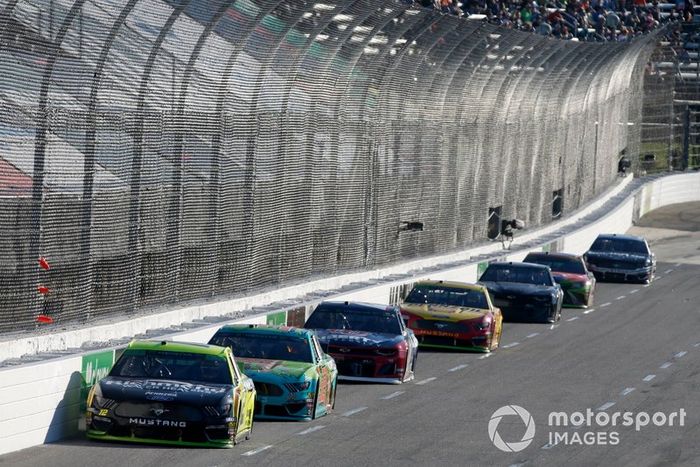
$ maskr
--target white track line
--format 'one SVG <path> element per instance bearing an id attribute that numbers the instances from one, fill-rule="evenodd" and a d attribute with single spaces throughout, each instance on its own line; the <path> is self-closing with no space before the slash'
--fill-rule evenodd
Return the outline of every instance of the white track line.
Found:
<path id="1" fill-rule="evenodd" d="M 700 347 L 700 342 L 696 343 L 693 345 L 693 346 L 697 348 L 698 347 Z"/>
<path id="2" fill-rule="evenodd" d="M 526 338 L 533 338 L 539 335 L 539 333 L 535 332 L 536 333 L 532 333 L 526 336 Z"/>
<path id="3" fill-rule="evenodd" d="M 654 374 L 650 374 L 643 378 L 644 383 L 645 382 L 648 382 L 654 379 L 657 376 Z"/>
<path id="4" fill-rule="evenodd" d="M 547 443 L 541 447 L 541 449 L 546 450 L 548 450 L 552 448 L 558 444 L 559 443 L 550 444 L 552 443 Z"/>
<path id="5" fill-rule="evenodd" d="M 273 445 L 267 445 L 259 448 L 248 451 L 241 454 L 243 456 L 252 456 L 269 449 L 273 447 Z"/>
<path id="6" fill-rule="evenodd" d="M 419 385 L 424 385 L 433 381 L 437 379 L 436 377 L 431 377 L 417 382 L 414 384 Z"/>
<path id="7" fill-rule="evenodd" d="M 399 396 L 405 393 L 405 391 L 398 391 L 394 392 L 385 396 L 384 396 L 380 398 L 384 400 L 389 400 Z"/>
<path id="8" fill-rule="evenodd" d="M 566 320 L 568 322 L 574 321 L 579 319 L 578 315 L 573 317 Z"/>
<path id="9" fill-rule="evenodd" d="M 607 302 L 602 304 L 601 303 L 600 308 L 603 308 L 611 305 L 611 303 L 609 302 Z"/>
<path id="10" fill-rule="evenodd" d="M 677 263 L 673 266 L 678 267 L 679 267 L 683 264 L 681 263 Z"/>
<path id="11" fill-rule="evenodd" d="M 675 358 L 681 358 L 687 354 L 687 351 L 681 351 L 674 355 Z"/>
<path id="12" fill-rule="evenodd" d="M 616 404 L 616 403 L 611 401 L 604 404 L 597 409 L 599 411 L 604 411 L 610 408 Z"/>
<path id="13" fill-rule="evenodd" d="M 620 394 L 621 396 L 625 396 L 629 394 L 634 391 L 635 391 L 635 388 L 631 387 L 627 387 L 629 388 L 625 388 Z"/>
<path id="14" fill-rule="evenodd" d="M 624 295 L 616 297 L 615 301 L 616 300 L 621 300 L 627 298 L 625 297 L 627 296 Z"/>
<path id="15" fill-rule="evenodd" d="M 466 364 L 462 364 L 457 366 L 456 366 L 448 370 L 448 372 L 455 372 L 465 368 L 469 366 Z"/>
<path id="16" fill-rule="evenodd" d="M 666 362 L 659 367 L 662 369 L 664 369 L 668 368 L 674 364 L 671 362 Z"/>
<path id="17" fill-rule="evenodd" d="M 359 407 L 348 411 L 342 414 L 342 416 L 348 417 L 365 410 L 369 407 Z"/>
<path id="18" fill-rule="evenodd" d="M 665 271 L 664 270 L 664 274 L 668 274 L 674 271 L 674 269 L 672 268 L 670 269 L 669 269 Z"/>
<path id="19" fill-rule="evenodd" d="M 638 292 L 640 290 L 638 289 L 634 289 L 630 291 L 629 290 L 629 294 L 634 294 Z"/>
<path id="20" fill-rule="evenodd" d="M 586 310 L 582 313 L 585 314 L 589 314 L 595 311 L 595 309 L 587 309 L 589 310 Z"/>
<path id="21" fill-rule="evenodd" d="M 559 326 L 558 324 L 554 325 L 556 324 L 552 324 L 549 329 L 550 330 L 554 330 L 558 328 Z"/>
<path id="22" fill-rule="evenodd" d="M 480 359 L 485 359 L 490 357 L 493 355 L 490 353 L 486 354 L 485 354 L 477 358 Z"/>
<path id="23" fill-rule="evenodd" d="M 318 426 L 311 427 L 296 434 L 300 435 L 304 435 L 309 434 L 322 429 L 325 428 L 325 425 L 316 425 Z"/>
<path id="24" fill-rule="evenodd" d="M 511 348 L 516 346 L 520 344 L 519 342 L 515 342 L 504 346 L 502 347 L 505 349 Z"/>

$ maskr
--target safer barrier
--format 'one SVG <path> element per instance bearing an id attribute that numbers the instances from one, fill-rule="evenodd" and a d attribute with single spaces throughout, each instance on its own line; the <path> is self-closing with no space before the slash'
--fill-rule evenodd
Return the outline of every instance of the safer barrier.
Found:
<path id="1" fill-rule="evenodd" d="M 590 44 L 556 40 L 414 8 L 395 0 L 336 0 L 329 2 L 271 0 L 0 0 L 0 323 L 0 332 L 57 328 L 73 322 L 95 324 L 109 318 L 138 315 L 166 305 L 256 291 L 463 249 L 496 230 L 500 219 L 519 217 L 531 226 L 543 225 L 583 205 L 612 184 L 621 153 L 638 154 L 643 71 L 657 38 L 652 34 L 627 43 Z"/>
<path id="2" fill-rule="evenodd" d="M 105 373 L 111 364 L 116 349 L 108 349 L 97 352 L 51 360 L 45 362 L 13 368 L 0 369 L 0 454 L 63 438 L 76 433 L 79 425 L 84 389 Z M 650 182 L 624 200 L 600 220 L 555 241 L 548 246 L 565 251 L 580 253 L 584 251 L 598 232 L 624 232 L 630 227 L 635 217 L 652 209 L 681 202 L 700 201 L 700 172 L 668 176 Z M 339 299 L 387 302 L 392 299 L 392 292 L 408 283 L 422 279 L 424 275 L 375 287 L 371 287 L 333 297 Z M 237 322 L 288 324 L 301 324 L 313 303 L 304 306 L 289 310 L 280 310 L 247 318 Z M 476 280 L 478 262 L 465 266 L 432 272 L 428 275 L 433 278 Z M 166 336 L 173 339 L 206 342 L 220 324 Z M 513 260 L 521 259 L 526 252 L 521 251 L 506 258 Z M 544 245 L 532 247 L 538 249 Z"/>

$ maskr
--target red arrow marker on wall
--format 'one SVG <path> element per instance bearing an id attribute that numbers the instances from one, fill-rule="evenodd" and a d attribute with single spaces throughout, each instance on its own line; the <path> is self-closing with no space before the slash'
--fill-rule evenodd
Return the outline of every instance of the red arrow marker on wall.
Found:
<path id="1" fill-rule="evenodd" d="M 44 270 L 49 270 L 50 268 L 50 266 L 48 262 L 44 257 L 40 257 L 38 260 L 39 266 Z"/>
<path id="2" fill-rule="evenodd" d="M 40 284 L 37 288 L 38 292 L 43 295 L 45 295 L 49 293 L 50 291 L 48 287 L 41 285 Z"/>
<path id="3" fill-rule="evenodd" d="M 37 317 L 37 321 L 41 323 L 48 324 L 53 323 L 53 319 L 50 317 L 45 315 L 41 315 Z"/>

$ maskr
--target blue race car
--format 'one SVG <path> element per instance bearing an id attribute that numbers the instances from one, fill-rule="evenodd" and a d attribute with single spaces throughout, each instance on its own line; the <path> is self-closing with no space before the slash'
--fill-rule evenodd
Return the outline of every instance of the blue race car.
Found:
<path id="1" fill-rule="evenodd" d="M 501 309 L 505 321 L 532 321 L 553 323 L 561 319 L 561 310 L 563 303 L 563 292 L 560 285 L 556 283 L 548 266 L 536 264 L 515 262 L 496 262 L 490 264 L 481 277 L 479 282 L 487 288 L 495 306 Z"/>
<path id="2" fill-rule="evenodd" d="M 629 235 L 601 234 L 596 239 L 590 248 L 583 256 L 589 270 L 594 274 L 597 279 L 607 281 L 628 281 L 649 283 L 653 278 L 656 268 L 656 259 L 644 238 Z"/>

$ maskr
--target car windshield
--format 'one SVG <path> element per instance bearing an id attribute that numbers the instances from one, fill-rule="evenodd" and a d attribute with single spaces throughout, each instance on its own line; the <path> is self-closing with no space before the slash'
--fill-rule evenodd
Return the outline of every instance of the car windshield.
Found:
<path id="1" fill-rule="evenodd" d="M 126 349 L 111 371 L 110 376 L 133 378 L 162 379 L 211 384 L 232 384 L 231 372 L 226 358 L 218 356 L 193 353 L 166 351 L 158 351 Z"/>
<path id="2" fill-rule="evenodd" d="M 413 288 L 404 301 L 405 303 L 426 304 L 434 304 L 450 306 L 456 306 L 483 309 L 489 308 L 485 293 L 479 289 L 471 289 L 451 287 L 447 287 L 440 285 L 418 285 Z"/>
<path id="3" fill-rule="evenodd" d="M 631 239 L 613 238 L 597 238 L 594 242 L 590 249 L 591 251 L 602 252 L 632 253 L 639 254 L 648 254 L 648 250 L 644 241 Z"/>
<path id="4" fill-rule="evenodd" d="M 305 337 L 298 337 L 283 335 L 252 333 L 232 333 L 218 333 L 210 340 L 209 344 L 230 347 L 236 357 L 305 362 L 313 362 L 313 359 L 309 342 Z"/>
<path id="5" fill-rule="evenodd" d="M 338 329 L 391 334 L 401 334 L 401 327 L 397 311 L 372 311 L 350 310 L 343 308 L 335 308 L 331 305 L 322 305 L 317 308 L 308 320 L 304 326 L 305 328 L 316 329 Z"/>
<path id="6" fill-rule="evenodd" d="M 553 272 L 558 272 L 578 274 L 586 274 L 586 270 L 581 259 L 566 259 L 540 256 L 536 257 L 531 257 L 529 256 L 525 258 L 524 262 L 544 265 L 549 266 Z"/>
<path id="7" fill-rule="evenodd" d="M 526 283 L 525 284 L 545 285 L 549 286 L 553 285 L 551 279 L 550 275 L 547 270 L 541 268 L 515 267 L 492 266 L 488 267 L 480 279 L 480 281 L 497 282 Z"/>

